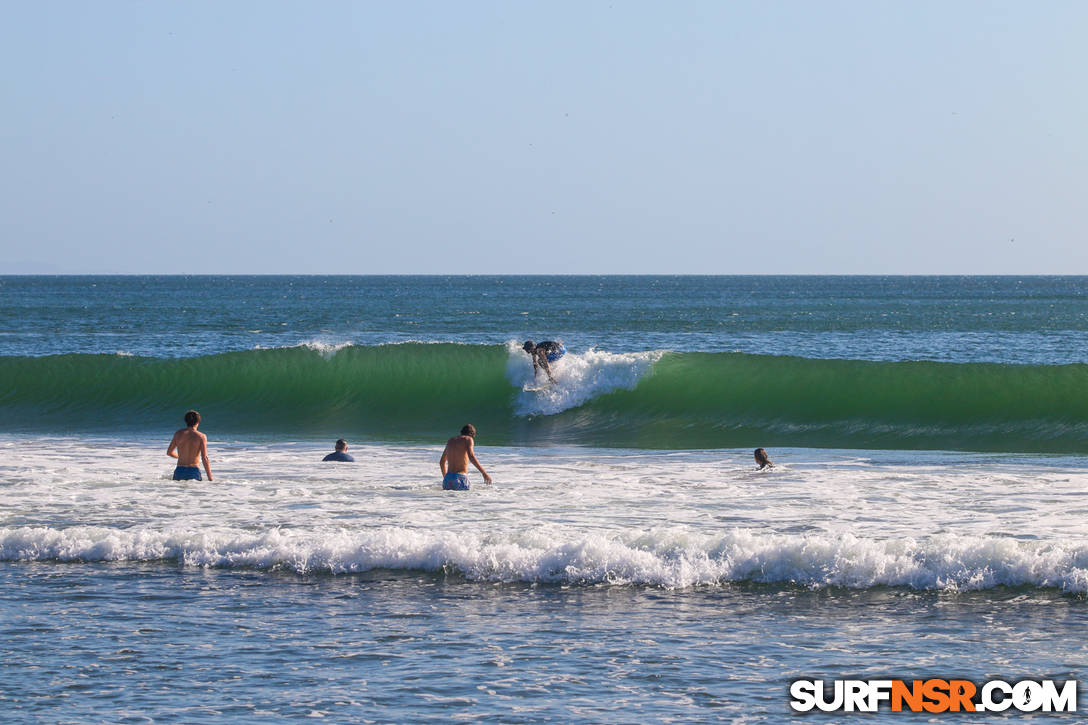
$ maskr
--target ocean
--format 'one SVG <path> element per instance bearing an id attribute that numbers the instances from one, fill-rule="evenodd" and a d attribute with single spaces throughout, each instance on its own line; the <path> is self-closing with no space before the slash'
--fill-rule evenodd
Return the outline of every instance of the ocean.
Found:
<path id="1" fill-rule="evenodd" d="M 1084 680 L 1088 667 L 1088 277 L 225 276 L 0 277 L 0 713 L 11 722 L 270 722 L 314 717 L 336 722 L 777 722 L 792 717 L 790 683 L 798 679 Z M 165 448 L 189 407 L 201 411 L 215 482 L 175 482 Z M 467 422 L 477 426 L 476 453 L 495 481 L 487 486 L 473 469 L 470 492 L 441 491 L 438 461 L 444 442 Z M 908 714 L 883 709 L 877 714 L 809 712 L 811 720 L 1075 720 L 1077 713 Z M 562 339 L 569 353 L 555 364 L 556 385 L 539 384 L 521 342 Z M 355 464 L 321 463 L 337 438 L 346 438 Z M 765 446 L 775 467 L 758 471 L 751 452 Z"/>

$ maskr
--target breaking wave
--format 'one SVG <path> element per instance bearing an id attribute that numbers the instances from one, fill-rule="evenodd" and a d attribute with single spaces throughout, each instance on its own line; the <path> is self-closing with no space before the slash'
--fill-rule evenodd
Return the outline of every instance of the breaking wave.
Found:
<path id="1" fill-rule="evenodd" d="M 289 571 L 299 573 L 351 574 L 379 569 L 419 571 L 459 575 L 470 580 L 578 584 L 644 585 L 677 588 L 745 582 L 786 585 L 817 589 L 833 587 L 860 589 L 883 586 L 945 591 L 983 590 L 1001 586 L 1051 588 L 1080 593 L 1088 592 L 1088 546 L 1030 542 L 1008 538 L 943 535 L 926 540 L 876 540 L 852 536 L 771 534 L 740 529 L 713 536 L 669 529 L 622 535 L 564 535 L 551 531 L 526 531 L 487 536 L 456 532 L 436 533 L 389 526 L 365 531 L 266 530 L 262 532 L 180 529 L 168 531 L 81 526 L 64 529 L 41 527 L 0 528 L 0 561 L 116 562 L 172 562 L 186 566 Z"/>
<path id="2" fill-rule="evenodd" d="M 480 442 L 490 445 L 552 443 L 657 449 L 681 449 L 768 446 L 1088 453 L 1088 365 L 1025 365 L 829 360 L 730 353 L 678 353 L 659 351 L 617 354 L 596 350 L 568 354 L 555 365 L 556 386 L 535 386 L 529 359 L 514 345 L 419 343 L 365 346 L 316 344 L 174 359 L 118 355 L 73 354 L 41 357 L 0 357 L 0 431 L 67 431 L 164 430 L 180 425 L 181 414 L 189 407 L 200 409 L 207 429 L 220 435 L 266 433 L 291 437 L 336 434 L 358 438 L 434 442 L 471 421 L 480 429 Z"/>

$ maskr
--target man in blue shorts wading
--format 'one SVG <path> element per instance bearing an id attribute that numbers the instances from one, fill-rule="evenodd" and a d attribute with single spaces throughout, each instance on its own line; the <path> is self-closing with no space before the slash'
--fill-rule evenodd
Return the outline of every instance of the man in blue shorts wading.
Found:
<path id="1" fill-rule="evenodd" d="M 207 450 L 207 437 L 197 429 L 202 417 L 196 410 L 189 410 L 184 417 L 187 428 L 178 430 L 174 435 L 168 447 L 167 455 L 178 460 L 173 476 L 173 480 L 201 480 L 200 470 L 198 466 L 198 461 L 202 462 L 209 481 L 213 481 Z"/>
<path id="2" fill-rule="evenodd" d="M 481 472 L 485 483 L 492 484 L 492 479 L 479 462 L 474 453 L 474 438 L 477 429 L 471 424 L 466 424 L 462 429 L 460 435 L 449 439 L 440 459 L 440 468 L 443 475 L 443 490 L 469 490 L 467 471 L 469 461 Z"/>

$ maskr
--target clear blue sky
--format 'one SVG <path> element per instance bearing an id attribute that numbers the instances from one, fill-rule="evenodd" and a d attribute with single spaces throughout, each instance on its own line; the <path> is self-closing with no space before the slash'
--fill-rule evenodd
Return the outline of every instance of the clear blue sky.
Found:
<path id="1" fill-rule="evenodd" d="M 125 273 L 1088 273 L 1088 2 L 517 2 L 35 2 L 11 0 L 0 25 L 0 272 Z"/>

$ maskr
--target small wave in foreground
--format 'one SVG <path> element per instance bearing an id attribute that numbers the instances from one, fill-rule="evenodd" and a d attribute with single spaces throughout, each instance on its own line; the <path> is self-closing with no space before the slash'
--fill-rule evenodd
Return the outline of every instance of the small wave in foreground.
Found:
<path id="1" fill-rule="evenodd" d="M 1088 592 L 1088 546 L 1032 543 L 1008 538 L 940 536 L 929 539 L 876 540 L 852 536 L 763 534 L 740 529 L 713 536 L 668 530 L 650 531 L 631 536 L 579 535 L 556 538 L 555 532 L 522 532 L 499 536 L 426 532 L 390 526 L 362 532 L 337 531 L 269 530 L 265 532 L 126 529 L 99 527 L 24 527 L 0 529 L 0 559 L 6 561 L 115 562 L 175 562 L 187 566 L 343 574 L 381 569 L 455 573 L 471 580 L 573 584 L 646 585 L 677 589 L 742 581 L 814 588 L 840 587 L 862 589 L 882 586 L 945 591 L 983 590 L 1001 586 L 1051 588 L 1080 593 Z"/>

